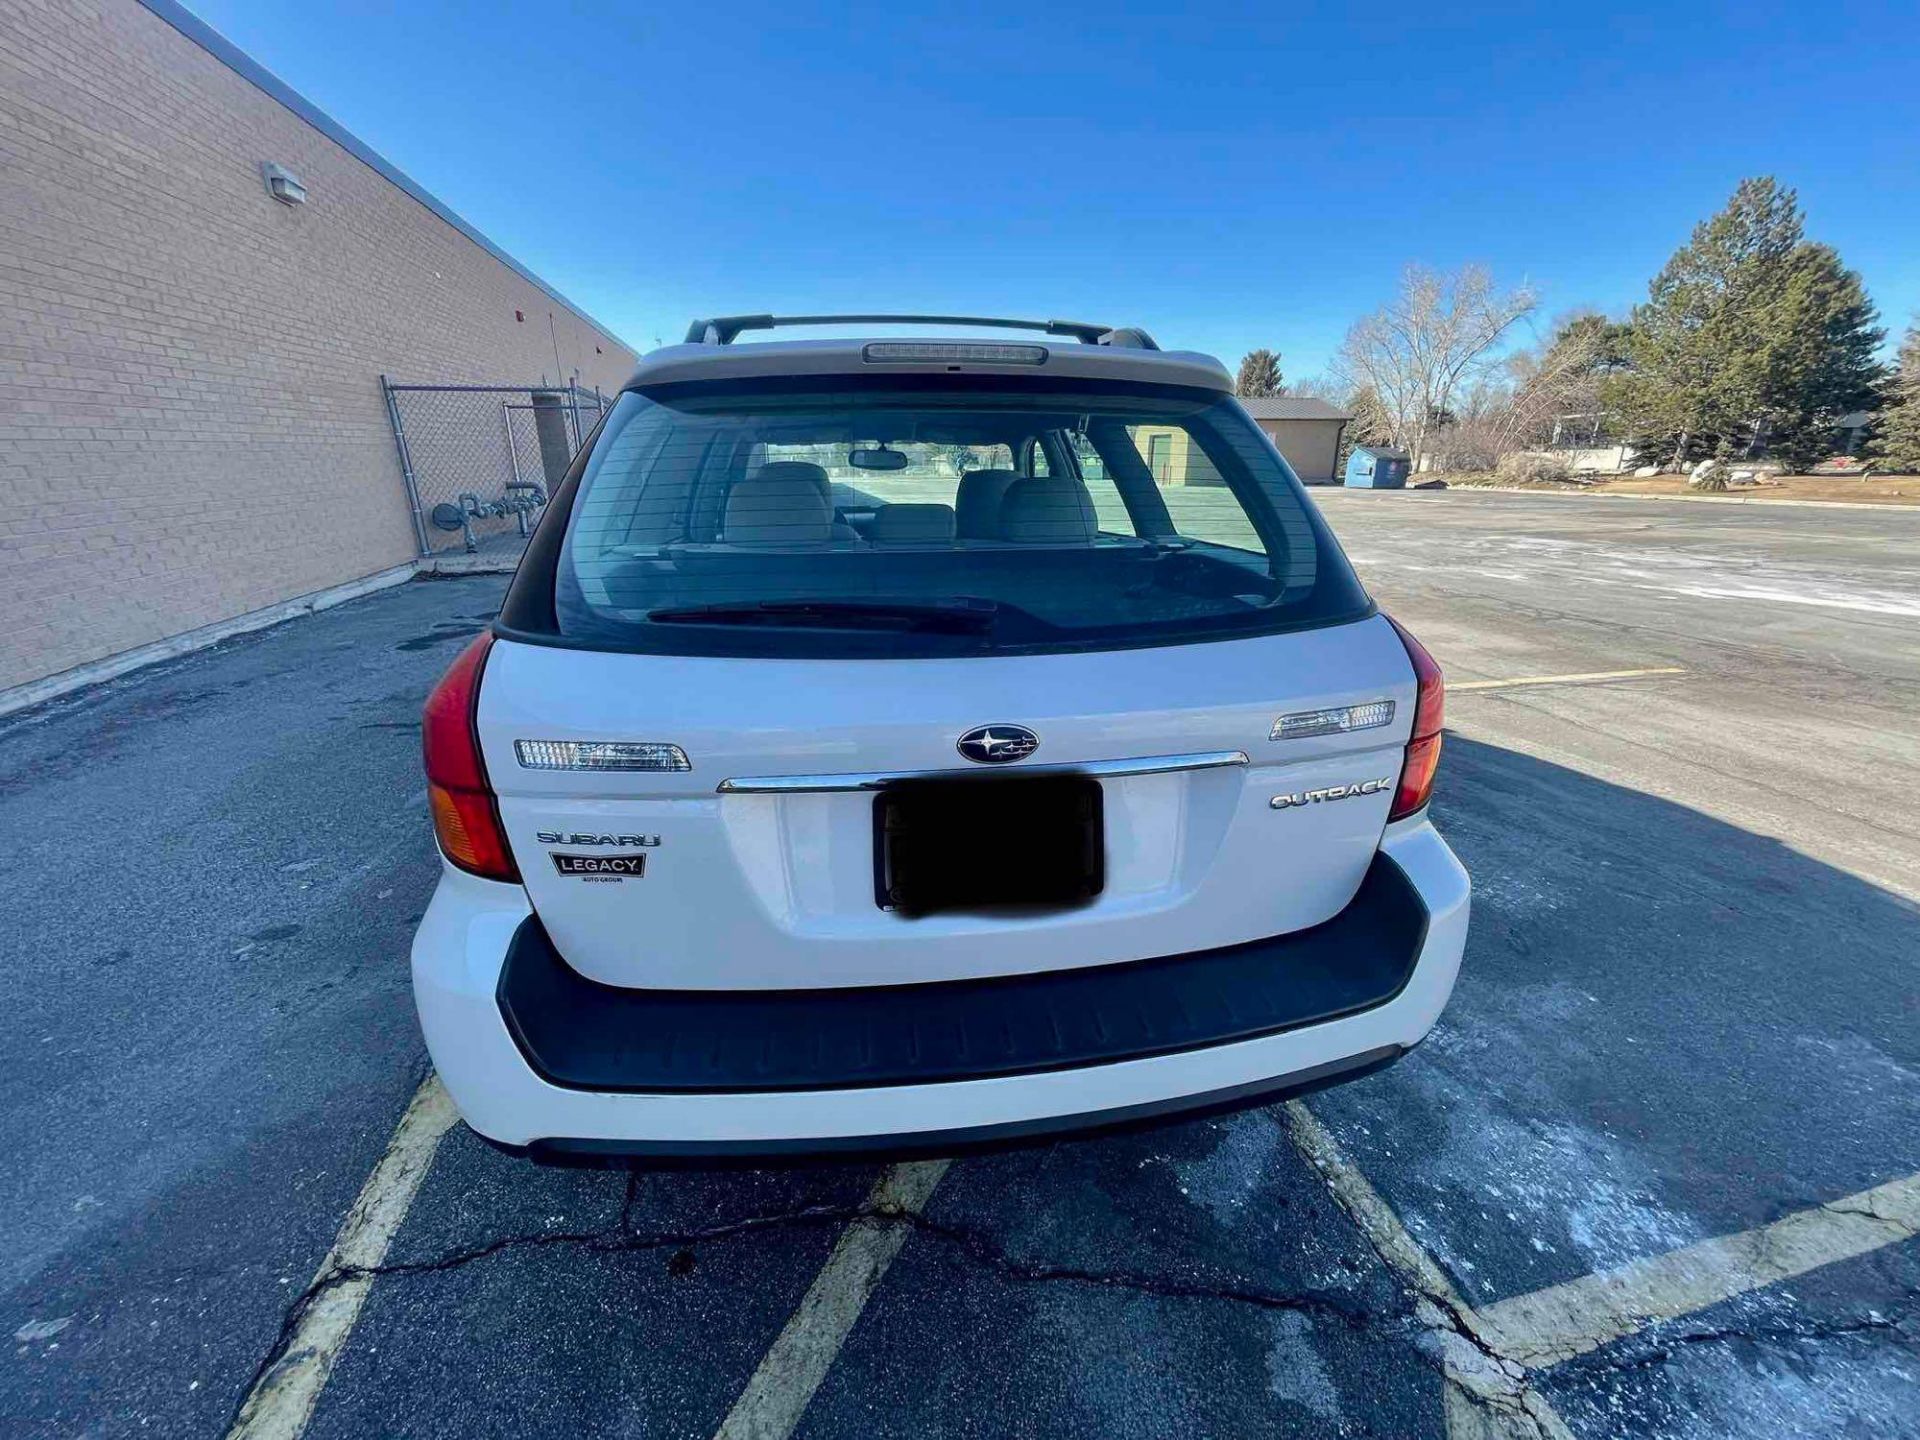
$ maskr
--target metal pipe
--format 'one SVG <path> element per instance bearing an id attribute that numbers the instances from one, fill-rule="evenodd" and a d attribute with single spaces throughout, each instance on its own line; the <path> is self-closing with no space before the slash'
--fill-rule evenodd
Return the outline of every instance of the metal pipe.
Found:
<path id="1" fill-rule="evenodd" d="M 466 553 L 477 553 L 477 546 L 470 524 L 472 518 L 485 518 L 487 512 L 478 495 L 472 492 L 462 492 L 458 497 L 462 514 L 462 531 L 465 542 Z"/>
<path id="2" fill-rule="evenodd" d="M 394 434 L 419 555 L 425 557 L 432 553 L 425 524 L 418 487 L 399 407 L 395 397 L 396 390 L 407 388 L 420 389 L 429 387 L 398 387 L 391 384 L 383 373 L 379 378 L 382 387 L 391 426 Z"/>

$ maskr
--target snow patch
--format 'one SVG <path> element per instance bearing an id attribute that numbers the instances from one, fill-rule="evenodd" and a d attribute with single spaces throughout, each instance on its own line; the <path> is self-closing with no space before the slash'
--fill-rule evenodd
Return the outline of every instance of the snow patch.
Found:
<path id="1" fill-rule="evenodd" d="M 1674 593 L 1703 598 L 1768 601 L 1868 613 L 1902 616 L 1920 616 L 1920 599 L 1885 591 L 1865 591 L 1853 593 L 1812 589 L 1795 591 L 1768 587 L 1723 585 L 1670 587 Z"/>
<path id="2" fill-rule="evenodd" d="M 1338 1425 L 1344 1420 L 1337 1390 L 1312 1340 L 1312 1325 L 1306 1316 L 1296 1312 L 1282 1312 L 1272 1316 L 1273 1341 L 1267 1353 L 1268 1391 L 1276 1398 L 1304 1408 L 1322 1420 Z"/>
<path id="3" fill-rule="evenodd" d="M 1585 1036 L 1581 1019 L 1596 1003 L 1577 986 L 1555 982 L 1506 988 L 1481 997 L 1476 1019 L 1456 1018 L 1437 1028 L 1427 1045 L 1434 1063 L 1401 1068 L 1445 1121 L 1444 1141 L 1414 1161 L 1421 1194 L 1401 1200 L 1402 1215 L 1412 1232 L 1457 1277 L 1475 1273 L 1470 1255 L 1481 1251 L 1486 1234 L 1506 1233 L 1524 1245 L 1542 1284 L 1572 1272 L 1610 1269 L 1632 1260 L 1671 1251 L 1706 1237 L 1695 1219 L 1662 1203 L 1658 1175 L 1623 1142 L 1600 1130 L 1543 1118 L 1556 1110 L 1548 1080 L 1517 1076 L 1497 1092 L 1487 1089 L 1485 1052 L 1533 1054 L 1549 1042 L 1570 1062 L 1585 1060 Z"/>
<path id="4" fill-rule="evenodd" d="M 1628 1431 L 1661 1440 L 1722 1440 L 1728 1436 L 1791 1436 L 1798 1440 L 1841 1440 L 1845 1437 L 1909 1435 L 1920 1399 L 1920 1366 L 1899 1341 L 1859 1337 L 1757 1347 L 1736 1342 L 1686 1348 L 1662 1365 L 1653 1394 L 1632 1398 Z M 1608 1382 L 1587 1387 L 1594 1403 L 1620 1417 L 1621 1397 Z"/>

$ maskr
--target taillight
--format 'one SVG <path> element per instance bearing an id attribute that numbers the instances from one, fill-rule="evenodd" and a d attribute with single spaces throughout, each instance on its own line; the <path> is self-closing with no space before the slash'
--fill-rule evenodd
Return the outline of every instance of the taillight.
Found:
<path id="1" fill-rule="evenodd" d="M 1444 680 L 1441 670 L 1425 647 L 1398 622 L 1387 617 L 1402 641 L 1416 672 L 1417 692 L 1413 726 L 1389 820 L 1400 820 L 1418 812 L 1430 799 L 1441 751 L 1444 703 Z"/>
<path id="2" fill-rule="evenodd" d="M 482 634 L 462 652 L 430 694 L 423 711 L 423 745 L 430 808 L 438 842 L 445 857 L 460 869 L 491 880 L 519 882 L 520 876 L 508 845 L 480 750 L 476 724 L 476 707 L 480 680 L 492 642 L 492 635 Z"/>

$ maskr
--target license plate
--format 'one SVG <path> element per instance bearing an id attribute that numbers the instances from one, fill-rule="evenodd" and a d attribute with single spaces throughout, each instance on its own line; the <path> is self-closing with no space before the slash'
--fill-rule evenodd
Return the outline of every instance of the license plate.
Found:
<path id="1" fill-rule="evenodd" d="M 1088 903 L 1104 888 L 1104 832 L 1101 784 L 1095 779 L 1071 776 L 904 781 L 881 790 L 875 801 L 876 900 L 881 907 L 915 915 L 947 910 L 1031 906 L 1059 907 Z"/>

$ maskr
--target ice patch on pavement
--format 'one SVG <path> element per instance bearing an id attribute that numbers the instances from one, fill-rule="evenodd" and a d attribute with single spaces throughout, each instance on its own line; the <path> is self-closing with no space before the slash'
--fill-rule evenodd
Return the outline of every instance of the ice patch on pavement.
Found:
<path id="1" fill-rule="evenodd" d="M 1429 1176 L 1448 1197 L 1406 1208 L 1407 1225 L 1453 1273 L 1472 1275 L 1475 1262 L 1451 1250 L 1446 1213 L 1450 1207 L 1478 1211 L 1481 1221 L 1528 1236 L 1537 1255 L 1558 1254 L 1561 1239 L 1582 1257 L 1581 1270 L 1602 1270 L 1685 1246 L 1705 1236 L 1693 1218 L 1661 1205 L 1647 1176 L 1623 1147 L 1602 1135 L 1570 1125 L 1515 1121 L 1484 1106 L 1460 1107 L 1456 1103 L 1446 1147 L 1434 1163 L 1443 1172 Z M 1477 1185 L 1462 1186 L 1466 1177 L 1477 1177 Z"/>
<path id="2" fill-rule="evenodd" d="M 1655 593 L 1698 598 L 1806 606 L 1894 616 L 1920 616 L 1920 592 L 1861 586 L 1852 575 L 1825 568 L 1772 561 L 1756 555 L 1665 547 L 1655 549 L 1530 536 L 1455 536 L 1450 563 L 1433 564 L 1427 542 L 1373 537 L 1367 565 L 1412 573 L 1473 574 L 1498 581 L 1551 587 L 1564 581 L 1592 584 L 1624 584 Z"/>
<path id="3" fill-rule="evenodd" d="M 1221 1225 L 1232 1225 L 1245 1216 L 1252 1201 L 1269 1191 L 1273 1165 L 1286 1143 L 1280 1127 L 1263 1111 L 1244 1111 L 1219 1125 L 1220 1141 L 1206 1157 L 1178 1164 L 1176 1168 L 1182 1193 L 1207 1210 Z"/>
<path id="4" fill-rule="evenodd" d="M 1898 616 L 1920 616 L 1920 598 L 1911 598 L 1887 591 L 1863 591 L 1852 593 L 1812 589 L 1790 590 L 1758 586 L 1670 586 L 1674 593 L 1703 598 L 1774 602 Z"/>
<path id="5" fill-rule="evenodd" d="M 1610 1269 L 1632 1260 L 1677 1249 L 1704 1237 L 1704 1230 L 1691 1218 L 1660 1205 L 1650 1186 L 1636 1186 L 1618 1179 L 1625 1153 L 1609 1140 L 1570 1126 L 1547 1126 L 1532 1151 L 1555 1178 L 1537 1187 L 1539 1194 L 1566 1203 L 1565 1178 L 1570 1173 L 1581 1176 L 1581 1201 L 1567 1205 L 1566 1224 L 1570 1240 L 1596 1270 Z M 1514 1197 L 1524 1205 L 1533 1198 L 1524 1185 Z"/>
<path id="6" fill-rule="evenodd" d="M 1035 1361 L 1058 1376 L 1023 1378 L 1028 1394 L 1059 1394 L 1035 1427 L 998 1417 L 978 1433 L 1137 1437 L 1287 1434 L 1322 1436 L 1384 1433 L 1343 1409 L 1342 1384 L 1352 1387 L 1353 1358 L 1342 1358 L 1344 1326 L 1329 1326 L 1327 1352 L 1317 1343 L 1313 1317 L 1295 1311 L 1252 1313 L 1239 1306 L 1197 1306 L 1127 1292 L 1044 1286 L 1034 1300 Z M 1347 1397 L 1358 1407 L 1397 1406 L 1390 1389 L 1401 1381 L 1382 1378 L 1377 1389 L 1356 1389 Z"/>
<path id="7" fill-rule="evenodd" d="M 1798 1440 L 1841 1440 L 1846 1437 L 1910 1435 L 1920 1406 L 1920 1362 L 1899 1339 L 1867 1337 L 1843 1337 L 1760 1346 L 1736 1341 L 1686 1347 L 1670 1355 L 1659 1371 L 1651 1393 L 1622 1397 L 1617 1376 L 1602 1370 L 1581 1390 L 1599 1412 L 1629 1423 L 1618 1431 L 1663 1440 L 1722 1440 L 1729 1436 L 1791 1436 Z"/>
<path id="8" fill-rule="evenodd" d="M 1337 1425 L 1343 1421 L 1338 1392 L 1312 1339 L 1313 1327 L 1307 1317 L 1297 1312 L 1283 1312 L 1272 1316 L 1273 1342 L 1267 1354 L 1268 1390 L 1276 1398 L 1304 1408 L 1317 1417 Z"/>
<path id="9" fill-rule="evenodd" d="M 1430 1151 L 1397 1155 L 1392 1162 L 1409 1166 L 1419 1181 L 1417 1193 L 1400 1199 L 1401 1215 L 1414 1234 L 1456 1277 L 1472 1277 L 1484 1234 L 1504 1232 L 1528 1246 L 1525 1264 L 1539 1267 L 1541 1284 L 1567 1270 L 1566 1251 L 1578 1255 L 1577 1271 L 1601 1270 L 1692 1243 L 1706 1234 L 1691 1216 L 1668 1208 L 1660 1199 L 1656 1173 L 1624 1143 L 1600 1129 L 1544 1118 L 1559 1110 L 1547 1079 L 1515 1074 L 1497 1092 L 1486 1087 L 1488 1055 L 1533 1054 L 1549 1042 L 1569 1064 L 1587 1065 L 1582 1018 L 1596 1003 L 1584 990 L 1563 981 L 1492 989 L 1477 998 L 1470 1021 L 1463 1010 L 1437 1028 L 1427 1043 L 1431 1063 L 1401 1066 L 1401 1075 L 1418 1086 L 1425 1104 L 1444 1119 L 1444 1140 Z M 1502 1283 L 1518 1290 L 1526 1285 L 1507 1275 Z"/>
<path id="10" fill-rule="evenodd" d="M 1826 1082 L 1850 1098 L 1827 1122 L 1832 1127 L 1861 1137 L 1876 1151 L 1885 1149 L 1883 1141 L 1875 1143 L 1875 1136 L 1920 1133 L 1920 1071 L 1889 1055 L 1865 1035 L 1854 1033 L 1831 1036 L 1802 1033 L 1792 1041 L 1809 1071 L 1826 1077 Z M 1887 1163 L 1900 1164 L 1889 1154 Z"/>
<path id="11" fill-rule="evenodd" d="M 1546 537 L 1518 536 L 1503 537 L 1505 545 L 1512 549 L 1533 550 L 1548 552 L 1567 552 L 1585 548 L 1580 542 Z"/>
<path id="12" fill-rule="evenodd" d="M 1560 898 L 1554 891 L 1531 878 L 1500 870 L 1474 874 L 1473 901 L 1475 908 L 1496 910 L 1513 918 L 1529 917 L 1552 912 L 1561 908 Z"/>

